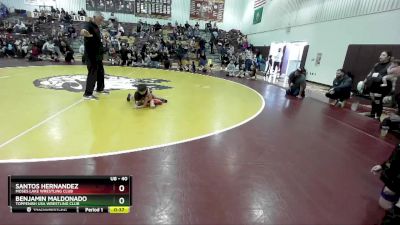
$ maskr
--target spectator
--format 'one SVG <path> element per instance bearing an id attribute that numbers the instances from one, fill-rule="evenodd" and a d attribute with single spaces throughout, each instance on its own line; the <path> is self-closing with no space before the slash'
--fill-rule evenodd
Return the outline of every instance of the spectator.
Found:
<path id="1" fill-rule="evenodd" d="M 245 71 L 249 71 L 252 64 L 253 56 L 253 54 L 249 48 L 245 50 Z"/>
<path id="2" fill-rule="evenodd" d="M 344 70 L 339 68 L 336 72 L 336 78 L 334 79 L 332 88 L 326 93 L 326 97 L 330 98 L 329 99 L 330 104 L 339 106 L 343 108 L 345 105 L 345 101 L 350 97 L 352 85 L 352 78 L 348 76 Z"/>
<path id="3" fill-rule="evenodd" d="M 388 75 L 387 75 L 382 78 L 382 82 L 381 87 L 385 87 L 389 84 L 386 82 L 390 81 L 394 84 L 396 83 L 397 79 L 400 75 L 400 60 L 398 59 L 394 59 L 396 60 L 393 60 L 387 71 Z M 391 85 L 393 86 L 395 85 Z"/>
<path id="4" fill-rule="evenodd" d="M 265 74 L 266 76 L 270 75 L 272 66 L 273 64 L 272 55 L 270 55 L 269 54 L 268 59 L 266 63 Z"/>
<path id="5" fill-rule="evenodd" d="M 166 50 L 163 52 L 162 61 L 163 59 L 164 68 L 166 69 L 170 69 L 171 67 L 171 62 L 169 58 L 169 55 L 168 50 Z"/>
<path id="6" fill-rule="evenodd" d="M 159 53 L 155 47 L 153 47 L 152 51 L 150 53 L 150 60 L 151 58 L 150 66 L 153 67 L 159 67 L 160 56 Z"/>
<path id="7" fill-rule="evenodd" d="M 31 61 L 40 61 L 41 59 L 39 57 L 40 53 L 40 49 L 34 42 L 32 45 L 32 49 L 31 49 L 29 57 L 28 55 L 28 60 Z"/>
<path id="8" fill-rule="evenodd" d="M 120 36 L 124 36 L 125 34 L 125 32 L 123 27 L 120 22 L 118 25 L 118 32 Z"/>
<path id="9" fill-rule="evenodd" d="M 110 21 L 113 23 L 117 22 L 117 19 L 115 15 L 114 16 L 114 12 L 112 12 L 110 17 L 109 20 Z"/>
<path id="10" fill-rule="evenodd" d="M 249 44 L 248 40 L 247 39 L 247 35 L 243 37 L 242 40 L 242 45 L 243 49 L 248 49 L 250 47 Z"/>
<path id="11" fill-rule="evenodd" d="M 200 32 L 199 27 L 196 27 L 193 32 L 193 36 L 197 38 L 200 37 Z"/>
<path id="12" fill-rule="evenodd" d="M 22 21 L 18 20 L 18 21 L 14 26 L 13 28 L 16 33 L 26 33 L 27 29 L 25 24 Z"/>
<path id="13" fill-rule="evenodd" d="M 212 54 L 214 54 L 214 45 L 215 39 L 214 35 L 211 35 L 210 41 L 209 42 L 211 53 Z"/>
<path id="14" fill-rule="evenodd" d="M 78 10 L 78 15 L 81 16 L 86 16 L 87 15 L 85 10 L 82 8 L 79 12 Z"/>
<path id="15" fill-rule="evenodd" d="M 226 76 L 235 77 L 236 75 L 236 67 L 234 63 L 234 61 L 230 61 L 230 62 L 227 66 L 225 70 L 227 72 Z"/>
<path id="16" fill-rule="evenodd" d="M 136 31 L 137 33 L 141 33 L 143 24 L 141 20 L 142 19 L 140 19 L 137 25 L 137 30 Z"/>
<path id="17" fill-rule="evenodd" d="M 50 39 L 43 45 L 42 49 L 42 53 L 46 56 L 51 56 L 49 57 L 53 58 L 55 54 L 55 48 L 54 43 L 52 39 Z"/>
<path id="18" fill-rule="evenodd" d="M 72 22 L 72 16 L 67 12 L 66 11 L 64 18 L 64 20 L 63 21 L 68 24 L 71 24 Z"/>
<path id="19" fill-rule="evenodd" d="M 249 79 L 251 79 L 256 80 L 256 76 L 257 66 L 255 62 L 253 60 L 251 67 L 250 66 L 250 71 L 248 73 L 250 77 Z"/>
<path id="20" fill-rule="evenodd" d="M 374 166 L 370 171 L 374 174 L 379 174 L 381 180 L 385 185 L 381 192 L 381 196 L 379 200 L 379 204 L 383 209 L 387 210 L 381 224 L 384 225 L 391 225 L 400 224 L 400 202 L 399 198 L 400 188 L 400 181 L 399 177 L 400 173 L 400 145 L 397 145 L 390 156 L 386 161 L 379 165 Z"/>
<path id="21" fill-rule="evenodd" d="M 189 23 L 187 22 L 189 21 L 186 21 L 185 26 L 186 29 L 189 29 L 191 27 Z"/>
<path id="22" fill-rule="evenodd" d="M 39 23 L 46 23 L 47 22 L 47 18 L 44 12 L 41 12 L 39 18 Z"/>
<path id="23" fill-rule="evenodd" d="M 66 14 L 65 10 L 62 8 L 61 9 L 61 14 Z"/>
<path id="24" fill-rule="evenodd" d="M 200 50 L 205 52 L 206 50 L 206 42 L 202 37 L 199 41 L 199 44 Z"/>
<path id="25" fill-rule="evenodd" d="M 207 64 L 207 58 L 205 52 L 206 51 L 201 51 L 199 61 L 199 67 L 205 67 Z"/>
<path id="26" fill-rule="evenodd" d="M 60 50 L 61 52 L 65 57 L 65 62 L 68 63 L 72 63 L 70 62 L 74 61 L 74 52 L 70 46 L 64 41 L 61 41 L 61 46 Z"/>
<path id="27" fill-rule="evenodd" d="M 121 48 L 121 44 L 119 39 L 115 37 L 112 37 L 111 40 L 111 47 L 115 49 L 117 53 L 118 52 L 119 52 Z"/>
<path id="28" fill-rule="evenodd" d="M 129 60 L 128 54 L 132 54 L 132 53 L 127 47 L 125 43 L 123 45 L 122 43 L 121 52 L 120 50 L 121 60 L 121 66 L 124 66 L 128 64 L 128 60 Z"/>
<path id="29" fill-rule="evenodd" d="M 229 57 L 227 53 L 223 53 L 223 55 L 221 57 L 221 66 L 223 70 L 227 65 L 228 65 L 230 61 Z M 250 70 L 251 63 L 250 65 L 248 70 Z"/>
<path id="30" fill-rule="evenodd" d="M 364 79 L 365 87 L 364 92 L 369 94 L 371 98 L 371 112 L 369 116 L 376 119 L 380 119 L 381 115 L 383 111 L 383 98 L 391 92 L 392 88 L 392 82 L 387 81 L 387 86 L 381 87 L 382 82 L 382 78 L 388 74 L 388 70 L 392 56 L 392 53 L 388 51 L 383 51 L 379 58 L 379 62 L 375 64 L 365 80 Z"/>
<path id="31" fill-rule="evenodd" d="M 208 32 L 212 32 L 212 25 L 211 21 L 205 24 L 205 30 Z"/>
<path id="32" fill-rule="evenodd" d="M 306 70 L 303 68 L 298 68 L 298 69 L 290 74 L 288 80 L 289 88 L 286 92 L 286 94 L 291 96 L 295 96 L 299 98 L 303 98 L 305 97 L 306 79 Z"/>
<path id="33" fill-rule="evenodd" d="M 273 66 L 273 73 L 278 73 L 279 70 L 279 76 L 281 73 L 281 64 L 283 55 L 282 50 L 283 49 L 279 48 L 277 53 L 273 56 L 274 61 Z"/>
<path id="34" fill-rule="evenodd" d="M 9 40 L 6 44 L 5 51 L 5 55 L 9 57 L 15 57 L 16 53 L 16 48 L 15 44 L 10 41 Z"/>
<path id="35" fill-rule="evenodd" d="M 157 32 L 162 29 L 162 27 L 159 23 L 158 20 L 154 26 L 155 33 L 156 32 Z"/>
<path id="36" fill-rule="evenodd" d="M 74 25 L 69 25 L 68 30 L 68 36 L 71 38 L 76 38 L 77 36 L 76 29 L 72 26 Z"/>

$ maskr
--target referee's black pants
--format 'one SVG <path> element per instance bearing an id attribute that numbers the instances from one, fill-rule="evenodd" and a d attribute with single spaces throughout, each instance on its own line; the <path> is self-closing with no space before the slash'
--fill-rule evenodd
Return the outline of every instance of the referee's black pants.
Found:
<path id="1" fill-rule="evenodd" d="M 96 91 L 99 92 L 104 90 L 104 69 L 102 61 L 96 61 L 94 62 L 88 62 L 87 66 L 88 72 L 88 74 L 86 84 L 86 89 L 84 95 L 85 96 L 89 96 L 93 94 L 94 88 L 97 81 L 97 87 Z"/>

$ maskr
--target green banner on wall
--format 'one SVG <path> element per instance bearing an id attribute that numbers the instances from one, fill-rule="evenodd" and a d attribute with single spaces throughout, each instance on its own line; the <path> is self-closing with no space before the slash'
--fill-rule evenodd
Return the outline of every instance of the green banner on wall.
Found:
<path id="1" fill-rule="evenodd" d="M 261 22 L 262 18 L 263 10 L 264 7 L 261 7 L 259 8 L 254 11 L 253 24 L 257 24 Z"/>

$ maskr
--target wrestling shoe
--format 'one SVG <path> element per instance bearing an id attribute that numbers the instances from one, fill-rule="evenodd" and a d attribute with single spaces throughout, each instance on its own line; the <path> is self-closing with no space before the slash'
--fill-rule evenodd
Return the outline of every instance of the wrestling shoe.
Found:
<path id="1" fill-rule="evenodd" d="M 85 95 L 83 96 L 84 100 L 98 100 L 98 98 L 97 97 L 93 95 L 90 95 L 88 96 Z"/>
<path id="2" fill-rule="evenodd" d="M 96 93 L 106 95 L 110 95 L 110 91 L 104 90 L 100 91 L 96 91 Z"/>

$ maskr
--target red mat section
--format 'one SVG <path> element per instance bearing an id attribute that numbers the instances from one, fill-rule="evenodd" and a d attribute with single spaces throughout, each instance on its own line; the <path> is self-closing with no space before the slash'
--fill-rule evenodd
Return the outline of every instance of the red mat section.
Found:
<path id="1" fill-rule="evenodd" d="M 338 109 L 312 99 L 301 100 L 285 97 L 284 90 L 260 81 L 236 80 L 257 90 L 265 97 L 266 107 L 260 115 L 248 123 L 233 130 L 214 136 L 191 142 L 164 148 L 115 156 L 57 162 L 10 164 L 0 164 L 0 189 L 3 193 L 0 197 L 0 224 L 73 224 L 249 224 L 254 223 L 277 224 L 377 224 L 384 215 L 377 203 L 382 183 L 369 172 L 372 166 L 385 160 L 390 153 L 396 140 L 389 135 L 386 139 L 379 138 L 378 122 L 345 109 Z M 11 175 L 102 175 L 131 174 L 133 178 L 133 207 L 131 214 L 120 216 L 111 215 L 63 214 L 11 214 L 7 206 L 7 176 Z"/>

